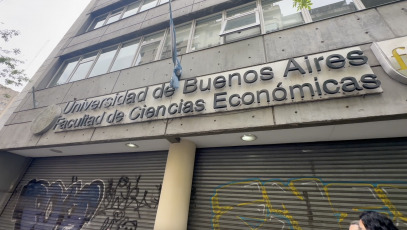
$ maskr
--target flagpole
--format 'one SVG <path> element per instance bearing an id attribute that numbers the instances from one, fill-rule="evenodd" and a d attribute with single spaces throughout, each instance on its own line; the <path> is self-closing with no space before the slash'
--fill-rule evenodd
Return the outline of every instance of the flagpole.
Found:
<path id="1" fill-rule="evenodd" d="M 182 72 L 182 68 L 179 60 L 177 56 L 176 39 L 176 35 L 174 23 L 173 22 L 171 2 L 173 1 L 169 0 L 169 4 L 170 22 L 170 27 L 171 45 L 172 59 L 174 66 L 173 74 L 172 75 L 170 82 L 170 86 L 176 89 L 179 88 L 179 81 L 181 77 Z"/>

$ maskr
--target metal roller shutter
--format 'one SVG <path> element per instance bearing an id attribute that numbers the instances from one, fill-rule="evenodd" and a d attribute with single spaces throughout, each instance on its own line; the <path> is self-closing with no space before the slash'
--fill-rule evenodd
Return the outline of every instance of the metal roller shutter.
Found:
<path id="1" fill-rule="evenodd" d="M 364 210 L 373 210 L 387 214 L 398 226 L 400 230 L 407 229 L 407 139 L 393 139 L 377 141 L 337 142 L 328 143 L 281 145 L 209 149 L 197 150 L 189 217 L 189 230 L 202 229 L 301 229 L 305 230 L 318 229 L 348 229 L 350 221 L 358 219 L 358 215 Z"/>
<path id="2" fill-rule="evenodd" d="M 68 157 L 38 158 L 33 161 L 0 217 L 0 229 L 4 230 L 13 229 L 41 229 L 45 230 L 58 229 L 104 229 L 153 229 L 167 156 L 167 152 L 150 152 L 143 153 L 95 155 Z"/>

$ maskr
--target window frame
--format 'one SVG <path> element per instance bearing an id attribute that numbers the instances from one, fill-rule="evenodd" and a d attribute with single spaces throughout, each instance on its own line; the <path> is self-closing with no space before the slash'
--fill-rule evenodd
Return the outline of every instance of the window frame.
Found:
<path id="1" fill-rule="evenodd" d="M 91 31 L 102 27 L 116 22 L 132 16 L 133 16 L 151 9 L 169 2 L 168 0 L 157 0 L 156 4 L 152 7 L 145 10 L 141 11 L 141 9 L 143 5 L 146 0 L 139 0 L 137 1 L 136 1 L 126 5 L 110 11 L 107 13 L 94 17 L 91 24 L 89 26 L 86 31 L 86 32 L 90 32 Z M 136 13 L 126 17 L 123 17 L 130 5 L 137 3 L 135 2 L 139 2 L 138 8 L 136 12 Z M 102 26 L 96 28 L 92 28 L 96 19 L 101 17 L 104 16 L 105 14 L 106 16 L 102 25 Z M 109 19 L 113 16 L 117 15 L 119 13 L 112 13 L 120 10 L 121 12 L 119 18 L 119 19 L 113 22 L 109 23 L 107 23 Z"/>
<path id="2" fill-rule="evenodd" d="M 103 48 L 98 50 L 98 53 L 96 57 L 92 66 L 87 75 L 84 79 L 96 77 L 100 75 L 106 74 L 111 72 L 110 71 L 115 60 L 117 56 L 121 46 L 124 43 L 119 43 L 121 44 L 117 44 Z M 102 51 L 108 50 L 114 47 L 116 47 L 116 50 L 114 55 L 110 62 L 109 66 L 106 72 L 102 74 L 98 74 L 94 76 L 90 76 L 90 75 L 94 69 L 100 57 L 104 52 Z M 83 55 L 84 56 L 87 54 Z"/>
<path id="3" fill-rule="evenodd" d="M 169 0 L 159 0 L 157 6 L 160 5 L 164 4 L 169 2 Z"/>
<path id="4" fill-rule="evenodd" d="M 261 29 L 261 24 L 258 6 L 258 1 L 254 1 L 247 4 L 246 4 L 236 7 L 229 9 L 223 11 L 223 15 L 221 29 L 219 36 L 224 37 L 227 35 L 238 32 L 242 31 L 259 26 Z M 227 21 L 231 20 L 246 16 L 251 14 L 255 14 L 255 18 L 257 22 L 246 25 L 241 26 L 233 29 L 227 30 L 225 30 L 227 25 Z M 254 2 L 255 3 L 255 7 L 251 10 L 247 12 L 229 17 L 227 17 L 227 12 L 233 10 L 240 8 L 242 8 L 251 4 L 254 4 L 252 3 Z"/>
<path id="5" fill-rule="evenodd" d="M 163 48 L 165 37 L 166 39 L 168 29 L 163 29 L 165 30 L 161 30 L 142 36 L 141 37 L 140 41 L 139 46 L 135 54 L 134 59 L 131 66 L 132 67 L 140 65 L 140 64 L 136 64 L 138 55 L 139 55 L 143 46 L 146 46 L 157 42 L 158 40 L 159 39 L 154 40 L 144 43 L 145 42 L 145 38 L 150 36 L 156 34 L 162 33 L 163 35 L 161 36 L 159 45 L 157 47 L 157 52 L 153 60 L 149 62 L 143 63 L 141 65 L 144 64 L 159 60 L 160 60 L 161 53 Z"/>
<path id="6" fill-rule="evenodd" d="M 136 51 L 135 51 L 133 56 L 129 67 L 125 67 L 128 68 L 130 68 L 134 66 L 133 63 L 134 63 L 140 48 L 140 44 L 142 40 L 142 37 L 137 37 L 137 38 L 126 41 L 123 42 L 119 44 L 116 54 L 112 62 L 110 68 L 109 66 L 109 71 L 106 73 L 110 73 L 113 67 L 116 60 L 120 53 L 124 45 L 135 41 L 138 40 L 138 45 Z M 124 68 L 115 70 L 113 71 L 118 71 L 126 68 Z"/>
<path id="7" fill-rule="evenodd" d="M 63 62 L 55 73 L 50 82 L 48 83 L 47 88 L 81 80 L 95 77 L 112 72 L 112 68 L 121 50 L 125 44 L 138 40 L 139 44 L 132 58 L 130 67 L 125 67 L 129 68 L 140 65 L 140 64 L 136 64 L 138 55 L 139 55 L 142 48 L 144 46 L 159 42 L 156 53 L 157 52 L 152 60 L 141 64 L 149 63 L 160 60 L 161 55 L 165 39 L 168 33 L 168 29 L 155 32 L 133 39 L 125 41 L 120 43 L 105 47 L 86 53 L 82 55 L 67 59 Z M 106 73 L 100 74 L 90 77 L 90 73 L 91 74 L 97 62 L 104 51 L 116 46 L 116 50 L 114 55 L 110 62 L 109 66 Z M 59 80 L 55 79 L 59 74 L 63 72 L 62 68 L 66 68 L 68 66 L 64 64 L 66 64 L 73 61 L 77 62 L 67 78 L 64 82 L 65 83 L 57 84 Z M 78 80 L 71 81 L 73 76 L 76 72 L 80 65 L 91 61 L 93 62 L 89 69 L 84 77 Z M 162 33 L 161 37 L 145 43 L 145 38 L 155 34 L 159 34 Z M 84 62 L 83 61 L 88 58 L 90 58 L 85 56 L 95 54 L 94 59 Z M 119 71 L 126 68 L 121 68 L 113 71 Z"/>
<path id="8" fill-rule="evenodd" d="M 126 10 L 128 6 L 124 7 L 123 7 L 116 10 L 114 10 L 110 12 L 109 13 L 108 17 L 106 18 L 105 23 L 104 25 L 108 25 L 116 22 L 121 20 L 124 12 L 125 12 L 125 8 Z M 118 15 L 119 15 L 119 18 L 115 21 L 108 23 L 110 19 L 111 18 L 117 15 Z"/>
<path id="9" fill-rule="evenodd" d="M 104 50 L 117 46 L 115 53 L 105 74 L 112 72 L 112 69 L 120 52 L 124 45 L 137 40 L 139 44 L 133 55 L 130 66 L 124 68 L 113 70 L 118 71 L 128 68 L 153 62 L 159 60 L 164 60 L 169 58 L 161 58 L 165 43 L 169 35 L 170 37 L 169 26 L 166 29 L 157 31 L 129 40 L 124 41 L 113 45 L 101 48 L 85 54 L 67 59 L 62 62 L 46 87 L 48 88 L 73 82 L 72 79 L 78 69 L 83 62 L 86 56 L 95 53 L 94 59 L 91 61 L 93 62 L 85 76 L 77 81 L 89 78 L 92 71 Z M 252 2 L 218 12 L 186 22 L 176 25 L 176 27 L 181 27 L 187 24 L 190 24 L 190 29 L 185 54 L 205 49 L 215 47 L 213 46 L 191 50 L 194 43 L 194 37 L 196 33 L 196 25 L 198 21 L 218 15 L 220 15 L 221 25 L 219 37 L 219 45 L 225 44 L 226 40 L 226 35 L 253 28 L 259 26 L 261 35 L 277 32 L 265 32 L 265 23 L 263 13 L 263 9 L 262 0 L 254 0 Z M 158 41 L 159 39 L 159 42 L 155 56 L 152 60 L 141 64 L 137 63 L 137 60 L 143 47 Z M 256 18 L 256 22 L 251 24 L 242 26 L 237 28 L 226 31 L 225 30 L 228 20 L 239 18 L 251 14 L 255 14 Z M 255 7 L 251 10 L 247 12 L 227 18 L 227 11 L 234 10 L 254 3 L 255 3 Z M 76 63 L 66 80 L 62 83 L 58 84 L 60 78 L 71 62 L 76 62 Z M 304 20 L 304 25 L 313 22 L 310 13 L 309 9 L 301 9 L 300 13 Z M 103 27 L 111 16 L 113 11 L 94 18 L 90 26 L 95 25 L 96 19 L 105 17 Z M 352 0 L 356 7 L 356 12 L 359 11 L 367 9 L 366 8 L 361 0 Z M 147 36 L 162 33 L 161 38 L 144 43 Z M 121 18 L 131 4 L 129 4 L 120 9 Z M 139 10 L 142 3 L 143 5 L 144 0 L 139 0 Z M 166 0 L 159 0 L 156 5 L 160 5 L 162 1 L 168 1 Z M 99 74 L 92 77 L 95 77 L 104 74 Z M 400 0 L 396 0 L 393 2 L 400 2 Z M 119 13 L 118 11 L 115 15 Z"/>
<path id="10" fill-rule="evenodd" d="M 139 13 L 140 7 L 142 3 L 142 0 L 139 0 L 134 2 L 130 4 L 129 4 L 126 6 L 125 7 L 123 11 L 123 15 L 122 13 L 121 18 L 120 20 L 133 16 Z M 135 13 L 128 16 L 124 17 L 125 13 L 127 12 L 131 5 L 135 4 L 138 3 L 137 10 Z"/>
<path id="11" fill-rule="evenodd" d="M 262 34 L 273 33 L 282 30 L 294 27 L 296 26 L 292 26 L 281 29 L 276 30 L 272 31 L 267 31 L 266 26 L 266 20 L 264 16 L 264 7 L 263 0 L 257 0 L 260 7 L 259 6 L 259 11 L 261 22 L 261 28 Z M 303 8 L 301 10 L 297 11 L 301 16 L 303 20 L 303 24 L 298 24 L 301 25 L 306 24 L 312 22 L 311 17 L 308 10 Z M 281 1 L 285 1 L 283 0 L 277 0 L 273 1 L 273 4 Z"/>
<path id="12" fill-rule="evenodd" d="M 144 5 L 145 2 L 149 0 L 142 0 L 142 4 L 141 4 L 139 9 L 138 12 L 138 13 L 146 11 L 151 9 L 157 6 L 158 6 L 158 5 L 160 1 L 158 0 L 152 0 L 157 2 L 156 3 L 154 6 L 152 6 L 149 8 L 141 10 Z"/>
<path id="13" fill-rule="evenodd" d="M 195 20 L 194 20 L 180 24 L 174 26 L 175 28 L 180 27 L 182 27 L 188 24 L 190 24 L 189 32 L 187 38 L 187 44 L 186 49 L 184 54 L 186 54 L 190 52 L 190 49 L 192 45 L 192 41 L 193 31 L 195 28 Z M 171 36 L 170 33 L 170 28 L 167 28 L 165 32 L 165 34 L 164 38 L 162 42 L 162 49 L 160 50 L 159 59 L 159 60 L 163 60 L 169 58 L 162 58 L 162 56 L 165 45 L 166 40 Z M 168 57 L 171 58 L 171 57 L 172 56 Z"/>
<path id="14" fill-rule="evenodd" d="M 194 42 L 194 38 L 196 33 L 196 23 L 201 20 L 204 20 L 209 18 L 214 17 L 217 15 L 220 15 L 220 21 L 221 19 L 220 25 L 222 29 L 222 23 L 224 19 L 224 15 L 223 11 L 219 12 L 206 16 L 198 18 L 193 20 L 191 31 L 189 52 L 193 52 L 199 50 L 209 48 L 208 47 L 204 48 L 200 49 L 192 50 Z M 222 36 L 218 36 L 219 38 L 219 45 L 225 44 L 223 42 L 223 40 L 224 40 Z M 209 47 L 210 48 L 217 46 L 216 44 L 215 46 L 213 46 Z"/>
<path id="15" fill-rule="evenodd" d="M 362 2 L 360 1 L 362 0 L 351 0 L 353 3 L 355 7 L 355 11 L 349 12 L 348 13 L 354 13 L 359 11 L 362 10 L 366 9 L 366 8 Z M 320 20 L 316 20 L 314 21 L 312 18 L 311 10 L 316 9 L 311 7 L 311 9 L 306 9 L 307 13 L 309 16 L 309 22 L 314 22 L 321 21 L 334 17 L 340 16 L 341 15 L 345 15 L 343 14 L 339 14 L 332 16 L 321 19 Z"/>
<path id="16" fill-rule="evenodd" d="M 95 64 L 101 52 L 101 49 L 94 51 L 81 55 L 79 60 L 77 64 L 67 80 L 64 84 L 81 80 L 86 79 L 87 79 Z M 93 62 L 89 68 L 89 69 L 84 77 L 80 79 L 73 81 L 71 81 L 74 75 L 82 63 L 83 64 L 87 63 L 89 62 Z M 93 59 L 85 62 L 81 62 L 90 57 L 86 57 L 87 55 L 94 54 L 92 53 L 96 53 L 96 54 Z"/>
<path id="17" fill-rule="evenodd" d="M 89 32 L 93 30 L 95 30 L 104 26 L 106 22 L 106 20 L 109 16 L 110 12 L 108 12 L 108 13 L 100 15 L 94 18 L 86 31 Z M 101 26 L 96 28 L 93 25 L 97 26 L 96 25 L 95 22 L 98 18 L 103 18 L 104 16 L 103 22 Z M 102 21 L 101 19 L 100 21 Z M 91 27 L 93 26 L 93 28 Z"/>
<path id="18" fill-rule="evenodd" d="M 75 57 L 64 60 L 59 67 L 53 76 L 51 80 L 47 85 L 46 88 L 52 87 L 60 85 L 67 84 L 73 72 L 76 68 L 78 64 L 82 57 L 83 56 L 78 56 L 80 57 Z M 71 62 L 77 62 L 72 70 L 69 74 L 65 83 L 57 84 L 62 74 Z M 59 75 L 60 74 L 59 78 L 58 79 L 54 79 Z M 50 84 L 55 83 L 52 85 Z M 62 70 L 63 68 L 64 70 Z"/>

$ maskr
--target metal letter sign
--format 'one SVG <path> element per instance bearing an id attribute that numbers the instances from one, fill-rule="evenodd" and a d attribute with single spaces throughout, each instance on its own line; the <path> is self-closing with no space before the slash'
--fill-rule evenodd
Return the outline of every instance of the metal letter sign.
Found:
<path id="1" fill-rule="evenodd" d="M 407 37 L 403 37 L 401 38 L 393 39 L 380 42 L 376 42 L 372 44 L 371 48 L 373 52 L 378 59 L 383 68 L 387 74 L 395 80 L 403 84 L 407 84 Z"/>

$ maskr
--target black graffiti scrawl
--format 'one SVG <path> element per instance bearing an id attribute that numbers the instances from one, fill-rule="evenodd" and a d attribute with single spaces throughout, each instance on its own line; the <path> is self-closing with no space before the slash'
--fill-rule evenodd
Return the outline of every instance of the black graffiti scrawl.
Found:
<path id="1" fill-rule="evenodd" d="M 15 230 L 77 230 L 81 229 L 83 225 L 92 219 L 104 195 L 104 183 L 100 180 L 94 180 L 93 182 L 84 184 L 80 181 L 76 181 L 67 187 L 60 181 L 50 183 L 45 180 L 39 180 L 33 179 L 24 186 L 22 190 L 12 217 L 15 221 Z"/>
<path id="2" fill-rule="evenodd" d="M 156 185 L 154 191 L 142 190 L 140 186 L 141 174 L 133 179 L 132 179 L 127 176 L 122 176 L 119 180 L 115 181 L 113 179 L 109 179 L 107 184 L 104 198 L 96 215 L 106 216 L 100 230 L 108 230 L 119 229 L 136 230 L 138 225 L 138 221 L 143 219 L 141 212 L 141 208 L 148 209 L 156 209 L 158 205 L 161 189 L 161 185 Z"/>

